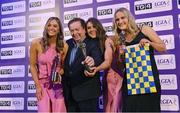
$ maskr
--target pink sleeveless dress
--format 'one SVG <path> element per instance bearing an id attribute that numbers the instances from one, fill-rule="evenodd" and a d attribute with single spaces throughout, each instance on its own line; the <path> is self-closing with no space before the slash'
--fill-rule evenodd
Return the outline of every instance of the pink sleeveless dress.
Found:
<path id="1" fill-rule="evenodd" d="M 111 69 L 108 70 L 107 76 L 106 81 L 107 79 L 107 97 L 105 109 L 105 112 L 112 112 L 114 113 L 121 112 L 121 103 L 122 99 L 121 96 L 122 98 L 121 90 L 123 79 L 120 75 L 111 68 Z"/>
<path id="2" fill-rule="evenodd" d="M 38 101 L 38 112 L 66 112 L 66 109 L 63 94 L 62 85 L 60 84 L 59 83 L 57 88 L 52 88 L 50 79 L 51 67 L 53 63 L 53 60 L 57 54 L 55 47 L 49 47 L 47 51 L 46 52 L 39 55 L 38 58 L 38 62 L 39 76 L 39 80 L 41 84 L 43 91 L 43 95 L 42 99 Z"/>
<path id="3" fill-rule="evenodd" d="M 118 56 L 114 51 L 113 56 L 113 60 L 111 66 L 111 68 L 105 73 L 107 74 L 106 77 L 107 88 L 106 90 L 105 107 L 105 112 L 109 112 L 118 113 L 122 111 L 122 88 L 123 78 L 123 74 L 118 65 L 117 64 Z"/>

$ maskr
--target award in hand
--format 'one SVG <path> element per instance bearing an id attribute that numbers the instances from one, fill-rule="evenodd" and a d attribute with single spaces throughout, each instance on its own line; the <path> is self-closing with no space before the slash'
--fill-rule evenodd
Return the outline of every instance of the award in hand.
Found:
<path id="1" fill-rule="evenodd" d="M 88 57 L 87 56 L 86 51 L 86 44 L 82 42 L 79 42 L 79 47 L 81 50 L 83 54 L 84 58 Z M 81 63 L 85 66 L 85 70 L 89 71 L 87 72 L 92 72 L 92 69 L 91 71 L 90 66 L 83 62 Z"/>
<path id="2" fill-rule="evenodd" d="M 125 36 L 125 31 L 121 31 L 119 35 L 120 36 L 119 39 L 120 45 L 125 45 L 125 39 L 126 41 Z"/>
<path id="3" fill-rule="evenodd" d="M 54 83 L 59 81 L 60 79 L 60 77 L 58 71 L 58 66 L 62 65 L 60 64 L 61 60 L 61 59 L 58 55 L 54 58 L 52 67 L 51 70 L 52 68 L 51 73 L 51 81 Z"/>
<path id="4" fill-rule="evenodd" d="M 119 56 L 118 54 L 119 58 L 117 59 L 119 59 L 117 63 L 118 63 L 119 68 L 123 71 L 125 71 L 125 67 L 124 69 L 125 65 L 124 66 L 125 58 L 125 52 L 124 54 L 125 46 L 125 39 L 126 41 L 125 36 L 125 32 L 123 31 L 121 31 L 119 35 Z"/>

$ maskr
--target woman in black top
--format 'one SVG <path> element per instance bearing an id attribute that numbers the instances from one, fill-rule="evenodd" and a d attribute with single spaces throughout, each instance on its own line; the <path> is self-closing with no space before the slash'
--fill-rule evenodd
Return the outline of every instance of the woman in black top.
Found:
<path id="1" fill-rule="evenodd" d="M 154 55 L 154 49 L 159 52 L 165 51 L 166 49 L 165 45 L 162 40 L 161 40 L 157 34 L 151 27 L 147 26 L 143 26 L 140 28 L 138 28 L 135 22 L 135 20 L 130 11 L 125 8 L 121 8 L 117 10 L 116 11 L 114 15 L 114 24 L 115 36 L 118 41 L 119 35 L 123 30 L 124 32 L 125 41 L 124 45 L 127 46 L 138 44 L 141 46 L 144 46 L 147 42 L 150 46 L 150 59 L 152 67 L 152 70 L 154 78 L 155 84 L 157 91 L 157 93 L 140 94 L 134 95 L 128 95 L 127 90 L 127 79 L 125 75 L 125 77 L 123 83 L 123 90 L 122 88 L 123 96 L 123 112 L 159 112 L 160 110 L 160 100 L 161 90 L 159 78 L 159 73 L 155 62 Z M 126 71 L 125 74 L 126 75 Z"/>

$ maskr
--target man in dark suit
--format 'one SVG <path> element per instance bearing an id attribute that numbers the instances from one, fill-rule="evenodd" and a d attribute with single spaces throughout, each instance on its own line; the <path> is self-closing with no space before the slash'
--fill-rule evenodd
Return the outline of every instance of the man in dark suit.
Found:
<path id="1" fill-rule="evenodd" d="M 85 66 L 81 63 L 84 61 L 90 66 L 94 66 L 93 65 L 97 66 L 102 63 L 103 57 L 103 56 L 100 49 L 98 45 L 98 41 L 90 38 L 86 35 L 85 25 L 85 21 L 83 19 L 79 18 L 73 18 L 68 24 L 68 26 L 72 36 L 72 39 L 69 39 L 67 42 L 69 46 L 68 52 L 65 61 L 65 74 L 63 78 L 64 93 L 67 110 L 69 112 L 96 112 L 97 110 L 98 102 L 98 98 L 100 95 L 100 84 L 99 73 L 98 73 L 93 76 L 89 76 L 86 74 L 84 74 L 85 70 Z M 85 43 L 87 57 L 85 58 L 82 51 L 79 46 L 80 41 L 84 43 Z"/>

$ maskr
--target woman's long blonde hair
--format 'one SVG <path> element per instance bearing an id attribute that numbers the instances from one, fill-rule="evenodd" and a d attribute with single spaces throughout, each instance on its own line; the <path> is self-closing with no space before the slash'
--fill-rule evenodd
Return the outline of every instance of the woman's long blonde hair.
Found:
<path id="1" fill-rule="evenodd" d="M 63 42 L 64 38 L 62 27 L 62 25 L 59 18 L 57 17 L 50 17 L 47 21 L 44 28 L 43 35 L 41 42 L 42 48 L 43 46 L 43 52 L 44 52 L 48 49 L 49 43 L 49 36 L 47 30 L 47 28 L 49 24 L 52 20 L 54 20 L 58 23 L 59 29 L 59 31 L 57 35 L 56 44 L 56 51 L 59 52 L 63 50 L 64 44 Z"/>
<path id="2" fill-rule="evenodd" d="M 128 32 L 130 34 L 134 37 L 139 29 L 138 28 L 135 22 L 135 19 L 131 12 L 127 9 L 125 8 L 119 8 L 119 10 L 118 8 L 114 14 L 113 23 L 113 27 L 115 34 L 115 38 L 114 43 L 116 47 L 119 43 L 119 38 L 120 36 L 119 35 L 121 31 L 116 24 L 116 20 L 114 19 L 116 19 L 116 15 L 118 12 L 122 12 L 128 20 L 128 27 L 126 31 L 124 32 L 127 33 Z"/>

